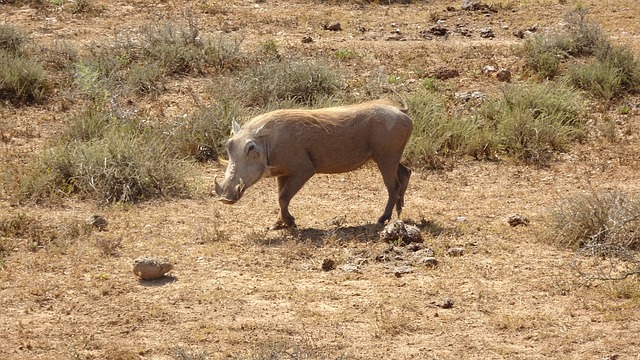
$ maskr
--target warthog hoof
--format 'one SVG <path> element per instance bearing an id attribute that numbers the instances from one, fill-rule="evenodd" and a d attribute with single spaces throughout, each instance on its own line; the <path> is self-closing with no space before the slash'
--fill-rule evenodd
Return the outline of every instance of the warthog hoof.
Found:
<path id="1" fill-rule="evenodd" d="M 281 220 L 277 220 L 274 224 L 269 227 L 269 231 L 280 230 L 289 229 L 293 229 L 297 227 L 295 223 L 296 222 L 293 222 L 289 224 L 286 223 Z"/>

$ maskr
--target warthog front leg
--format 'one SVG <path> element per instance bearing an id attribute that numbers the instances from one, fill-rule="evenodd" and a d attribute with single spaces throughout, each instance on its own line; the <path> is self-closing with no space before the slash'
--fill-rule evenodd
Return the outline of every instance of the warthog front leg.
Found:
<path id="1" fill-rule="evenodd" d="M 278 186 L 278 200 L 280 208 L 280 214 L 279 218 L 270 228 L 270 230 L 275 230 L 289 228 L 295 228 L 296 226 L 294 217 L 290 213 L 288 209 L 289 204 L 294 195 L 297 193 L 313 174 L 313 173 L 306 172 L 304 173 L 298 173 L 294 175 L 286 176 L 281 176 L 277 178 Z"/>

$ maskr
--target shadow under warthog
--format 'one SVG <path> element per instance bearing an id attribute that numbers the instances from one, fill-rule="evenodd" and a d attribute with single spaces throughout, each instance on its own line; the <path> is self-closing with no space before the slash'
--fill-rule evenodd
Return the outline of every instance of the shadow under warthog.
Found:
<path id="1" fill-rule="evenodd" d="M 307 242 L 317 247 L 321 247 L 325 245 L 327 241 L 336 242 L 367 242 L 378 241 L 380 238 L 380 231 L 385 227 L 377 223 L 368 223 L 368 224 L 352 226 L 337 226 L 326 229 L 310 228 L 299 228 L 287 230 L 282 230 L 275 233 L 267 233 L 266 236 L 255 239 L 257 243 L 268 246 L 279 246 L 286 242 L 294 241 L 299 242 Z M 434 222 L 423 219 L 417 222 L 410 219 L 405 219 L 404 222 L 418 227 L 422 233 L 427 233 L 437 237 L 447 229 Z"/>

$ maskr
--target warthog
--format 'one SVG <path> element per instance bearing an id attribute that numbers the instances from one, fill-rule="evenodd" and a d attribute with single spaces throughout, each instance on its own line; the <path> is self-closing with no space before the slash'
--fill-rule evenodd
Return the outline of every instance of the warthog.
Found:
<path id="1" fill-rule="evenodd" d="M 234 120 L 232 126 L 232 136 L 226 143 L 229 159 L 224 180 L 220 186 L 215 178 L 215 190 L 219 200 L 229 205 L 238 201 L 247 189 L 263 177 L 277 177 L 280 212 L 279 218 L 270 229 L 295 227 L 294 217 L 288 212 L 290 200 L 315 173 L 339 173 L 355 170 L 371 159 L 377 164 L 388 192 L 388 199 L 384 212 L 378 219 L 378 223 L 384 223 L 391 218 L 394 204 L 399 217 L 404 203 L 404 196 L 412 170 L 400 163 L 401 157 L 412 131 L 412 121 L 406 114 L 406 109 L 402 109 L 380 100 L 361 104 L 312 110 L 278 110 L 255 117 L 241 128 Z"/>

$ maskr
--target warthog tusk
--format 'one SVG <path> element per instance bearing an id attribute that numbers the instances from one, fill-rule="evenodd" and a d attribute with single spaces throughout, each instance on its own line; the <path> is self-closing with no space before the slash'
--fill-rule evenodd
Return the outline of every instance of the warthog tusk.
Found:
<path id="1" fill-rule="evenodd" d="M 222 193 L 222 189 L 218 183 L 217 180 L 218 175 L 217 174 L 214 178 L 215 187 L 215 191 L 217 196 L 220 197 Z"/>

